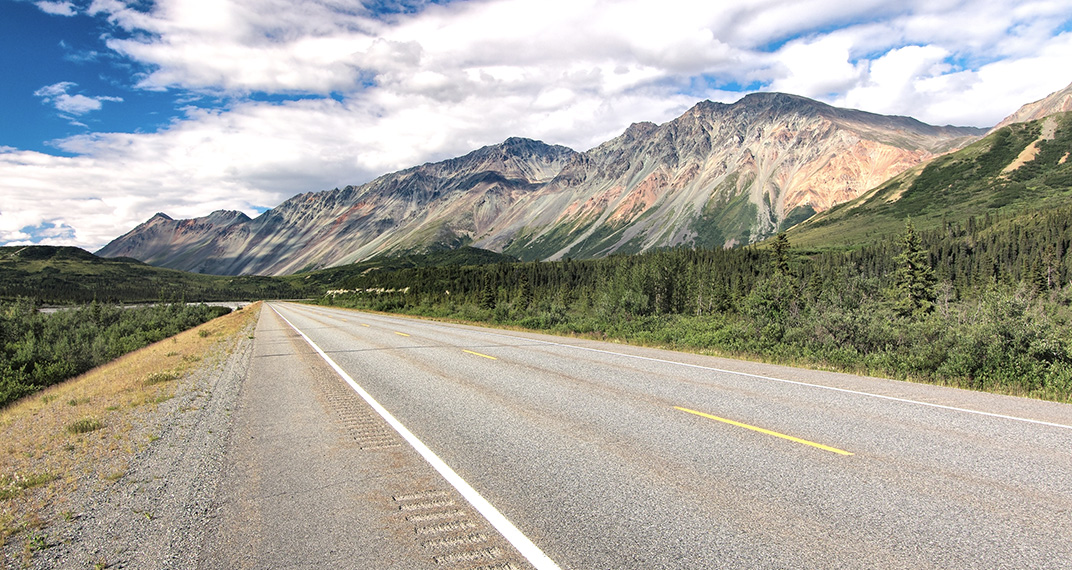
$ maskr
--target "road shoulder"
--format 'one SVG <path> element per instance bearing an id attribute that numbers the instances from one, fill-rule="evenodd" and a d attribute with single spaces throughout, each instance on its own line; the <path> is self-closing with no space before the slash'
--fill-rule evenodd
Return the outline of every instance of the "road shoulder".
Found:
<path id="1" fill-rule="evenodd" d="M 102 430 L 74 436 L 52 426 L 41 433 L 51 433 L 45 441 L 59 440 L 60 448 L 52 452 L 52 469 L 66 469 L 56 481 L 29 494 L 36 494 L 38 502 L 29 504 L 40 526 L 19 534 L 40 538 L 40 549 L 20 548 L 21 540 L 11 540 L 4 548 L 4 568 L 193 568 L 196 560 L 191 557 L 203 541 L 206 518 L 226 450 L 232 412 L 252 354 L 255 313 L 232 315 L 139 351 L 52 390 L 30 403 L 45 406 L 29 417 L 46 422 L 61 414 L 48 411 L 47 406 L 58 406 L 62 413 L 93 405 L 102 408 Z M 144 379 L 169 372 L 176 371 L 177 378 L 155 383 Z M 131 387 L 113 387 L 120 382 L 130 382 Z M 200 343 L 204 349 L 187 348 Z"/>
<path id="2" fill-rule="evenodd" d="M 510 546 L 339 378 L 302 338 L 267 307 L 261 315 L 248 375 L 237 404 L 233 431 L 199 566 L 202 570 L 245 568 L 380 568 L 384 569 L 523 568 Z"/>

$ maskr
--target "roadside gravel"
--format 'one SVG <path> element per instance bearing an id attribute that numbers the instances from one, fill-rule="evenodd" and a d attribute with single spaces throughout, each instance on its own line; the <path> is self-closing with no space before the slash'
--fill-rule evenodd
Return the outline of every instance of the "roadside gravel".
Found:
<path id="1" fill-rule="evenodd" d="M 20 523 L 6 522 L 7 536 L 1 568 L 222 570 L 276 568 L 309 568 L 407 570 L 521 570 L 528 568 L 513 547 L 380 418 L 272 309 L 242 315 L 246 324 L 182 333 L 213 345 L 197 355 L 168 343 L 135 357 L 143 366 L 134 376 L 133 387 L 112 397 L 92 396 L 106 426 L 85 436 L 62 433 L 60 413 L 82 415 L 86 412 L 65 402 L 88 381 L 77 379 L 60 392 L 36 396 L 19 416 L 22 427 L 49 417 L 53 425 L 34 430 L 5 456 L 0 449 L 0 472 L 50 473 L 58 478 L 18 494 L 18 505 L 0 500 L 0 519 L 8 510 L 20 513 Z M 142 377 L 176 365 L 179 359 L 196 364 L 183 369 L 182 378 L 146 388 Z M 117 383 L 120 371 L 105 370 L 92 379 L 95 388 Z M 50 452 L 30 453 L 44 441 L 50 445 Z M 69 461 L 49 463 L 46 457 L 65 458 Z M 33 456 L 17 465 L 13 458 Z"/>
<path id="2" fill-rule="evenodd" d="M 90 568 L 160 568 L 179 569 L 196 568 L 215 491 L 221 476 L 233 421 L 232 415 L 253 354 L 253 332 L 257 319 L 252 319 L 243 331 L 216 345 L 211 354 L 176 382 L 174 396 L 156 406 L 132 410 L 127 418 L 133 426 L 128 441 L 151 442 L 135 451 L 124 474 L 113 481 L 102 480 L 92 468 L 74 476 L 76 489 L 65 501 L 47 508 L 58 512 L 43 512 L 38 516 L 49 524 L 40 531 L 47 543 L 30 553 L 22 541 L 10 541 L 3 549 L 3 568 Z"/>

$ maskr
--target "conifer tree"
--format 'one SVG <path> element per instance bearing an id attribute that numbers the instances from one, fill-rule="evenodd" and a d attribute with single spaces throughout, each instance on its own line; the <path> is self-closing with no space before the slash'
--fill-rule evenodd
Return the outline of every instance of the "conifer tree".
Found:
<path id="1" fill-rule="evenodd" d="M 924 249 L 910 219 L 906 223 L 904 234 L 899 237 L 901 252 L 895 259 L 896 266 L 895 283 L 895 308 L 901 316 L 920 315 L 931 312 L 934 308 L 936 280 L 933 269 L 930 264 L 928 251 Z"/>
<path id="2" fill-rule="evenodd" d="M 780 232 L 776 237 L 772 245 L 773 253 L 773 263 L 776 270 L 783 275 L 787 275 L 789 271 L 788 256 L 788 252 L 790 245 L 787 236 L 785 232 Z"/>
<path id="3" fill-rule="evenodd" d="M 532 305 L 534 297 L 534 291 L 527 272 L 522 271 L 519 277 L 518 284 L 518 305 L 521 310 L 526 310 Z"/>
<path id="4" fill-rule="evenodd" d="M 497 294 L 490 277 L 486 278 L 481 292 L 480 303 L 483 308 L 487 309 L 491 309 L 495 307 L 497 300 Z"/>

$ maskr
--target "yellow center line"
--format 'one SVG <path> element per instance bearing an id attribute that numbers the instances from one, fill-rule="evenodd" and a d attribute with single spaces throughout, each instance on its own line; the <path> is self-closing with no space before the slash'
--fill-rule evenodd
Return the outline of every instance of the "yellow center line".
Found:
<path id="1" fill-rule="evenodd" d="M 832 447 L 761 428 L 689 409 L 675 406 L 675 409 L 692 414 L 725 423 L 769 435 L 810 446 L 842 455 L 851 456 L 853 453 Z"/>
<path id="2" fill-rule="evenodd" d="M 407 337 L 411 336 L 411 335 L 404 333 L 395 331 L 395 334 L 398 335 L 405 337 Z"/>
<path id="3" fill-rule="evenodd" d="M 361 323 L 361 326 L 367 327 L 371 327 L 370 326 L 369 324 Z"/>
<path id="4" fill-rule="evenodd" d="M 463 349 L 463 352 L 474 355 L 493 360 L 497 360 L 497 358 L 495 357 L 480 353 L 468 350 Z"/>

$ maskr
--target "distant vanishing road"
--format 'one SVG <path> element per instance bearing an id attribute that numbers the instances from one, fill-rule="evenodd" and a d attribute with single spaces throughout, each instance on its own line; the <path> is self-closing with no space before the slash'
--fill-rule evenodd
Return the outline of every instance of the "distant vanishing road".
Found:
<path id="1" fill-rule="evenodd" d="M 312 567 L 476 569 L 539 568 L 587 569 L 836 568 L 970 569 L 1072 568 L 1072 406 L 942 388 L 595 342 L 273 302 L 264 308 L 256 335 L 253 370 L 236 413 L 230 474 L 223 484 L 214 560 L 221 567 Z M 295 329 L 305 336 L 462 482 L 461 491 L 430 465 Z M 476 493 L 488 504 L 474 506 L 466 497 Z"/>

